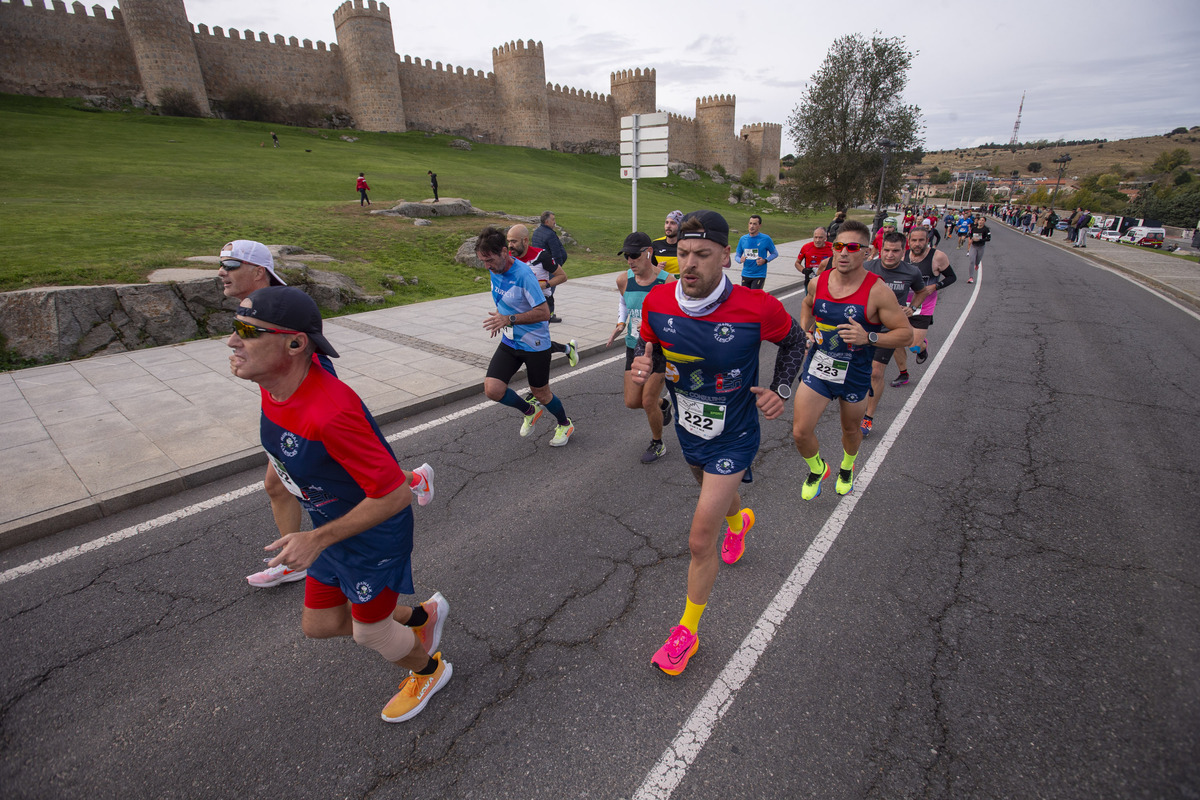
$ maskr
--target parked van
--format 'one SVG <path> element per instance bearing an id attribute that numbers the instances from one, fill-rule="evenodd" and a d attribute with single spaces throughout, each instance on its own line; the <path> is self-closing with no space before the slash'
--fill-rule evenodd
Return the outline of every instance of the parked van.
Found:
<path id="1" fill-rule="evenodd" d="M 1162 248 L 1165 240 L 1165 230 L 1159 227 L 1133 226 L 1127 230 L 1120 240 L 1146 247 Z"/>

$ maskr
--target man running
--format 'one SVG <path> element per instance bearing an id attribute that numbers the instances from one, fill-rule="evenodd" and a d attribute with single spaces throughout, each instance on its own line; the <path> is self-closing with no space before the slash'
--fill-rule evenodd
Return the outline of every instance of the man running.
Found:
<path id="1" fill-rule="evenodd" d="M 378 425 L 355 392 L 316 363 L 312 355 L 338 356 L 324 335 L 318 306 L 301 290 L 281 285 L 257 290 L 241 301 L 229 340 L 231 373 L 261 386 L 261 442 L 282 482 L 301 502 L 315 525 L 311 531 L 286 531 L 264 549 L 278 552 L 269 564 L 307 572 L 301 628 L 309 639 L 348 636 L 410 672 L 380 715 L 386 722 L 401 722 L 416 716 L 452 676 L 452 666 L 437 650 L 450 606 L 439 592 L 419 606 L 398 606 L 399 594 L 414 594 L 410 561 L 414 534 L 408 476 L 401 470 Z"/>
<path id="2" fill-rule="evenodd" d="M 742 287 L 761 290 L 764 286 L 767 273 L 767 264 L 778 256 L 778 252 L 771 238 L 760 232 L 762 217 L 756 214 L 750 217 L 748 223 L 748 234 L 742 236 L 737 244 L 736 259 L 742 266 Z"/>
<path id="3" fill-rule="evenodd" d="M 683 218 L 683 213 L 679 210 L 675 210 L 667 214 L 664 224 L 664 236 L 653 240 L 654 255 L 660 268 L 674 276 L 678 276 L 678 269 L 677 248 L 679 225 Z"/>
<path id="4" fill-rule="evenodd" d="M 871 231 L 855 219 L 844 223 L 834 244 L 834 269 L 818 274 L 802 301 L 800 323 L 812 341 L 794 401 L 793 440 L 811 470 L 801 489 L 802 500 L 811 500 L 820 495 L 822 482 L 830 473 L 830 466 L 821 458 L 815 428 L 830 400 L 838 399 L 842 433 L 843 456 L 836 484 L 837 494 L 844 495 L 853 490 L 854 467 L 862 439 L 861 425 L 870 387 L 874 346 L 903 347 L 912 337 L 911 327 L 895 296 L 878 277 L 864 268 Z"/>
<path id="5" fill-rule="evenodd" d="M 823 261 L 833 256 L 833 251 L 827 239 L 826 229 L 822 228 L 816 228 L 813 233 L 812 240 L 802 246 L 796 261 L 795 268 L 800 271 L 806 287 L 818 271 Z"/>
<path id="6" fill-rule="evenodd" d="M 971 232 L 972 224 L 972 218 L 970 213 L 960 212 L 956 223 L 957 245 L 957 249 L 961 249 L 966 242 Z"/>
<path id="7" fill-rule="evenodd" d="M 530 245 L 530 235 L 526 225 L 518 224 L 508 228 L 506 241 L 510 252 L 514 258 L 528 265 L 533 272 L 547 300 L 547 305 L 553 317 L 553 300 L 554 288 L 566 282 L 568 278 L 560 265 L 555 263 L 548 251 Z M 566 355 L 570 366 L 575 367 L 578 362 L 578 354 L 576 342 L 573 338 L 567 344 L 551 341 L 550 348 L 551 352 L 561 352 Z"/>
<path id="8" fill-rule="evenodd" d="M 627 236 L 618 254 L 624 256 L 629 269 L 617 277 L 616 284 L 621 295 L 617 323 L 605 347 L 611 346 L 617 335 L 623 333 L 626 349 L 624 380 L 624 401 L 627 408 L 645 410 L 652 436 L 650 444 L 641 457 L 642 463 L 652 463 L 666 454 L 662 435 L 664 427 L 671 422 L 671 406 L 668 400 L 660 397 L 663 387 L 666 361 L 660 350 L 655 352 L 649 376 L 640 385 L 634 381 L 632 367 L 641 328 L 643 302 L 648 292 L 656 286 L 672 281 L 673 277 L 656 263 L 651 240 L 646 233 L 636 232 Z"/>
<path id="9" fill-rule="evenodd" d="M 491 400 L 517 409 L 524 417 L 520 432 L 521 437 L 529 436 L 544 410 L 550 410 L 558 424 L 549 445 L 557 447 L 566 445 L 575 429 L 560 400 L 549 388 L 550 359 L 549 312 L 544 294 L 528 265 L 513 258 L 508 248 L 505 232 L 490 226 L 481 231 L 476 244 L 476 255 L 491 273 L 492 294 L 497 308 L 484 320 L 483 327 L 494 337 L 499 333 L 502 339 L 489 365 L 485 379 L 485 394 Z M 526 401 L 507 385 L 523 364 L 526 368 L 533 401 Z"/>
<path id="10" fill-rule="evenodd" d="M 729 565 L 739 561 L 745 550 L 745 537 L 756 521 L 752 510 L 742 507 L 738 484 L 750 481 L 750 467 L 760 444 L 758 412 L 770 421 L 780 416 L 801 362 L 803 336 L 800 328 L 774 296 L 735 285 L 722 272 L 730 263 L 727 221 L 716 211 L 691 212 L 681 224 L 678 250 L 680 277 L 677 283 L 654 287 L 643 302 L 641 337 L 646 344 L 632 362 L 634 383 L 643 384 L 652 376 L 655 353 L 661 352 L 667 361 L 666 376 L 676 410 L 676 430 L 685 459 L 701 488 L 689 535 L 690 562 L 684 615 L 651 661 L 670 676 L 681 673 L 698 647 L 697 627 L 714 584 L 720 559 Z M 758 353 L 763 340 L 774 342 L 780 347 L 769 388 L 758 385 Z M 718 537 L 724 528 L 725 537 L 718 557 Z"/>
<path id="11" fill-rule="evenodd" d="M 991 240 L 991 233 L 984 218 L 980 215 L 970 224 L 968 231 L 970 239 L 968 253 L 971 265 L 970 275 L 966 283 L 974 283 L 975 277 L 980 268 L 985 245 Z"/>
<path id="12" fill-rule="evenodd" d="M 895 389 L 908 383 L 907 355 L 910 351 L 916 354 L 916 363 L 923 364 L 928 358 L 927 332 L 933 321 L 933 314 L 937 301 L 937 287 L 941 273 L 950 266 L 949 257 L 930 243 L 929 232 L 919 228 L 910 233 L 907 260 L 920 270 L 925 280 L 926 287 L 931 289 L 922 303 L 918 304 L 913 293 L 907 297 L 907 305 L 915 309 L 909 320 L 914 332 L 912 342 L 908 348 L 896 348 L 894 352 L 899 372 L 898 378 L 889 384 Z"/>
<path id="13" fill-rule="evenodd" d="M 867 271 L 880 277 L 884 284 L 894 293 L 906 316 L 912 316 L 914 306 L 918 307 L 925 297 L 933 291 L 932 285 L 927 287 L 924 277 L 919 269 L 904 259 L 905 239 L 900 233 L 894 232 L 884 236 L 880 258 L 868 261 L 863 265 Z M 874 350 L 871 377 L 871 390 L 868 397 L 866 411 L 860 426 L 863 436 L 869 436 L 872 430 L 873 418 L 884 391 L 885 370 L 894 352 L 903 352 L 903 347 L 893 349 L 876 346 Z M 911 292 L 917 298 L 912 305 L 903 304 Z"/>

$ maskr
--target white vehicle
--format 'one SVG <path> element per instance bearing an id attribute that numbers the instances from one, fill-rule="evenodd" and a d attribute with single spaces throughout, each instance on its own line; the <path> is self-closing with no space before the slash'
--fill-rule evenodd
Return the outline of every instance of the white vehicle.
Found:
<path id="1" fill-rule="evenodd" d="M 1162 248 L 1165 241 L 1165 229 L 1158 227 L 1135 226 L 1128 229 L 1120 240 L 1146 247 Z"/>
<path id="2" fill-rule="evenodd" d="M 1114 230 L 1106 230 L 1099 234 L 1098 238 L 1105 241 L 1116 242 L 1122 238 L 1120 233 Z"/>

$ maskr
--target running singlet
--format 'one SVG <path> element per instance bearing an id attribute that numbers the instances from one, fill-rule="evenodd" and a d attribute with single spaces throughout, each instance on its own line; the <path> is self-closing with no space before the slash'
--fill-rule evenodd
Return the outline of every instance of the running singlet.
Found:
<path id="1" fill-rule="evenodd" d="M 272 464 L 287 489 L 298 498 L 316 527 L 345 515 L 367 497 L 380 498 L 404 485 L 404 476 L 389 445 L 368 410 L 351 388 L 314 364 L 295 393 L 284 402 L 275 401 L 264 388 L 261 392 L 260 440 Z M 369 566 L 374 570 L 386 570 L 387 564 L 402 556 L 405 567 L 387 585 L 401 593 L 411 593 L 411 575 L 406 566 L 412 543 L 411 509 L 406 510 L 363 532 L 327 547 L 313 564 L 315 572 L 326 573 L 333 569 L 329 562 Z M 349 598 L 363 593 L 362 587 L 341 587 Z M 372 595 L 383 586 L 374 584 Z"/>
<path id="2" fill-rule="evenodd" d="M 840 338 L 837 326 L 853 319 L 868 332 L 880 332 L 884 329 L 881 323 L 867 319 L 866 309 L 871 289 L 880 278 L 868 271 L 860 286 L 846 298 L 833 298 L 828 285 L 831 272 L 827 271 L 819 275 L 813 306 L 816 328 L 814 335 L 815 341 L 801 374 L 833 384 L 845 384 L 848 375 L 859 377 L 864 371 L 869 381 L 875 345 L 846 345 Z"/>
<path id="3" fill-rule="evenodd" d="M 546 302 L 546 298 L 529 266 L 523 262 L 514 259 L 508 270 L 501 274 L 490 272 L 493 297 L 499 314 L 505 317 L 524 313 Z M 502 342 L 518 350 L 532 352 L 543 351 L 550 347 L 549 323 L 547 319 L 537 323 L 506 326 L 502 329 Z"/>
<path id="4" fill-rule="evenodd" d="M 653 253 L 657 261 L 660 268 L 672 275 L 678 275 L 677 243 L 674 244 L 667 241 L 666 237 L 661 237 L 652 241 Z"/>
<path id="5" fill-rule="evenodd" d="M 728 298 L 706 317 L 691 318 L 679 308 L 673 283 L 654 288 L 644 299 L 641 339 L 661 347 L 667 361 L 666 372 L 667 385 L 678 410 L 676 427 L 682 449 L 690 459 L 702 460 L 720 455 L 725 448 L 758 450 L 759 426 L 756 396 L 748 389 L 758 384 L 759 352 L 761 341 L 781 342 L 790 332 L 794 320 L 776 297 L 763 292 L 732 285 Z"/>
<path id="6" fill-rule="evenodd" d="M 637 283 L 633 270 L 629 269 L 626 274 L 627 281 L 624 296 L 624 300 L 628 313 L 625 331 L 625 342 L 627 347 L 636 348 L 641 328 L 643 302 L 647 294 L 656 286 L 668 282 L 669 274 L 664 270 L 660 270 L 650 285 L 644 286 Z"/>
<path id="7" fill-rule="evenodd" d="M 933 262 L 936 251 L 934 247 L 929 247 L 924 257 L 918 261 L 911 261 L 911 251 L 906 251 L 905 257 L 920 271 L 925 280 L 926 286 L 933 285 L 935 289 L 925 299 L 918 313 L 922 315 L 932 315 L 936 306 L 938 293 L 936 289 L 937 277 L 933 272 Z M 910 291 L 905 302 L 911 303 L 915 295 Z"/>

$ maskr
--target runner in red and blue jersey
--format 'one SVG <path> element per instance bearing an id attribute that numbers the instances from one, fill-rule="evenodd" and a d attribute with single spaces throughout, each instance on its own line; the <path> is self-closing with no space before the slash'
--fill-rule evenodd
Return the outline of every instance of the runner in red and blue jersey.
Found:
<path id="1" fill-rule="evenodd" d="M 733 285 L 723 273 L 730 263 L 727 221 L 714 211 L 695 211 L 682 220 L 678 247 L 679 281 L 654 287 L 642 302 L 641 340 L 631 367 L 635 384 L 645 384 L 653 371 L 653 358 L 661 351 L 666 360 L 666 380 L 676 408 L 676 430 L 683 454 L 701 489 L 689 536 L 690 556 L 685 613 L 651 661 L 667 674 L 678 675 L 698 648 L 697 627 L 718 573 L 717 538 L 724 529 L 721 559 L 732 565 L 744 555 L 746 534 L 755 523 L 753 511 L 742 507 L 738 486 L 750 480 L 750 467 L 759 447 L 759 411 L 769 420 L 779 417 L 803 358 L 803 336 L 800 328 L 776 298 L 763 292 Z M 775 342 L 779 347 L 774 374 L 767 387 L 759 384 L 758 355 L 762 340 Z"/>
<path id="2" fill-rule="evenodd" d="M 830 467 L 820 456 L 815 427 L 831 399 L 839 399 L 842 433 L 843 457 L 836 484 L 838 495 L 853 491 L 854 465 L 862 440 L 861 424 L 866 408 L 875 345 L 893 348 L 907 345 L 913 335 L 906 314 L 901 310 L 895 295 L 879 278 L 864 268 L 871 239 L 868 227 L 855 220 L 848 220 L 839 230 L 834 249 L 833 269 L 822 273 L 810 283 L 802 303 L 801 324 L 814 342 L 803 369 L 794 404 L 793 439 L 811 471 L 800 492 L 803 500 L 812 500 L 821 493 L 821 482 L 830 474 Z"/>
<path id="3" fill-rule="evenodd" d="M 232 374 L 260 385 L 262 405 L 260 439 L 280 480 L 311 515 L 313 530 L 284 532 L 264 549 L 280 551 L 269 563 L 307 571 L 302 629 L 309 638 L 349 636 L 411 672 L 382 711 L 384 721 L 397 722 L 413 718 L 452 676 L 452 666 L 436 651 L 449 607 L 439 592 L 420 606 L 397 606 L 398 595 L 413 593 L 410 560 L 414 528 L 409 487 L 422 476 L 404 474 L 370 413 L 354 391 L 316 363 L 312 355 L 338 356 L 323 334 L 320 313 L 312 299 L 297 288 L 278 286 L 256 290 L 242 301 L 228 343 Z"/>

